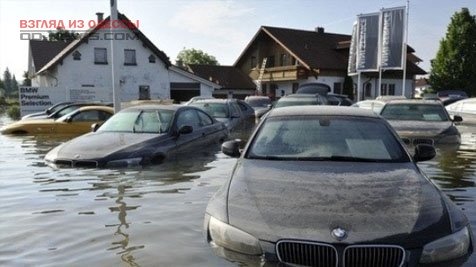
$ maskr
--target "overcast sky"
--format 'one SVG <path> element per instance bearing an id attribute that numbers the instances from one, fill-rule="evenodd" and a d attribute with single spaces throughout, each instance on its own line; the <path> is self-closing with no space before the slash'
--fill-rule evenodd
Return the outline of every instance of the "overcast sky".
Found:
<path id="1" fill-rule="evenodd" d="M 326 32 L 350 34 L 354 20 L 358 14 L 377 12 L 381 8 L 386 8 L 406 5 L 407 1 L 376 0 L 226 0 L 118 0 L 118 9 L 133 21 L 139 20 L 139 29 L 174 62 L 179 51 L 185 47 L 200 49 L 216 57 L 221 65 L 232 65 L 262 24 L 263 25 L 308 30 L 314 30 L 316 26 L 324 27 Z M 28 50 L 28 41 L 20 39 L 20 20 L 82 20 L 87 21 L 96 19 L 95 12 L 103 12 L 109 14 L 109 0 L 85 0 L 81 1 L 59 0 L 0 0 L 0 70 L 2 74 L 7 66 L 21 81 L 22 72 L 27 70 Z M 409 43 L 416 51 L 416 55 L 424 60 L 420 65 L 425 71 L 430 71 L 430 60 L 435 57 L 440 41 L 444 36 L 452 15 L 463 7 L 468 7 L 472 15 L 476 15 L 476 0 L 411 0 L 409 12 Z"/>

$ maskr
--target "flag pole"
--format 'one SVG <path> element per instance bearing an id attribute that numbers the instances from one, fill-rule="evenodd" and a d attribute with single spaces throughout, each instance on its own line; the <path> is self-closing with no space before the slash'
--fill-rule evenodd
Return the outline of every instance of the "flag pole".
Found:
<path id="1" fill-rule="evenodd" d="M 113 22 L 118 22 L 117 0 L 110 0 L 111 14 L 109 23 L 111 36 L 112 36 L 110 45 L 111 47 L 111 77 L 113 98 L 114 112 L 116 113 L 120 111 L 121 107 L 121 102 L 120 87 L 118 71 L 118 64 L 116 64 L 115 59 L 117 59 L 116 54 L 117 52 L 115 48 L 114 34 L 116 30 L 115 30 L 113 26 Z"/>
<path id="2" fill-rule="evenodd" d="M 382 23 L 383 17 L 383 9 L 380 10 L 379 19 L 379 25 L 378 44 L 378 57 L 377 62 L 379 73 L 378 85 L 377 90 L 377 96 L 380 96 L 381 94 L 381 90 L 382 70 L 382 52 L 383 46 L 382 33 L 383 27 Z"/>
<path id="3" fill-rule="evenodd" d="M 406 77 L 407 57 L 407 53 L 408 33 L 408 26 L 409 6 L 409 0 L 407 0 L 406 10 L 405 21 L 405 25 L 404 30 L 405 34 L 403 46 L 403 55 L 402 59 L 403 63 L 403 72 L 402 91 L 402 95 L 405 96 L 406 86 Z"/>

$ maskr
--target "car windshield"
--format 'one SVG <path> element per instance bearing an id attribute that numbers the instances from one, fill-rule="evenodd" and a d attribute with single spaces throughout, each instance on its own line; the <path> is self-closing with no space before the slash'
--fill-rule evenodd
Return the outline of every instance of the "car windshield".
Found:
<path id="1" fill-rule="evenodd" d="M 319 104 L 317 98 L 290 98 L 288 99 L 281 99 L 277 102 L 275 107 L 298 106 L 299 105 L 317 105 Z"/>
<path id="2" fill-rule="evenodd" d="M 290 117 L 274 117 L 266 119 L 254 138 L 246 156 L 248 158 L 275 160 L 312 160 L 382 162 L 405 162 L 409 161 L 407 154 L 391 131 L 388 126 L 379 119 L 336 116 L 294 116 Z"/>
<path id="3" fill-rule="evenodd" d="M 449 119 L 447 114 L 443 106 L 439 105 L 427 104 L 386 104 L 380 114 L 385 118 L 389 120 L 402 120 L 425 121 L 448 121 Z"/>
<path id="4" fill-rule="evenodd" d="M 170 110 L 131 110 L 117 113 L 104 123 L 98 130 L 104 132 L 122 132 L 145 133 L 166 133 L 170 126 L 174 111 Z"/>
<path id="5" fill-rule="evenodd" d="M 256 99 L 249 99 L 245 101 L 250 105 L 250 106 L 254 108 L 259 107 L 267 107 L 271 104 L 271 100 L 266 98 L 258 98 Z"/>
<path id="6" fill-rule="evenodd" d="M 53 118 L 59 118 L 64 116 L 78 109 L 80 107 L 78 106 L 70 106 L 68 107 L 64 107 L 63 109 L 59 110 L 56 112 L 51 114 L 50 117 Z"/>
<path id="7" fill-rule="evenodd" d="M 218 118 L 228 118 L 229 116 L 229 112 L 228 107 L 226 103 L 212 103 L 200 102 L 196 102 L 190 105 L 200 108 L 206 112 L 213 117 Z"/>

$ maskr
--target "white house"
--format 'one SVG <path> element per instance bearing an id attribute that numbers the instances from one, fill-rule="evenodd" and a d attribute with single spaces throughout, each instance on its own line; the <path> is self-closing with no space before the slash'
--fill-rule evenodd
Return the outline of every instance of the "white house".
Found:
<path id="1" fill-rule="evenodd" d="M 98 12 L 98 25 L 85 33 L 78 39 L 71 42 L 53 42 L 30 40 L 29 57 L 29 74 L 32 79 L 32 86 L 47 87 L 54 87 L 60 90 L 73 90 L 104 91 L 108 99 L 103 100 L 112 101 L 112 93 L 111 38 L 115 43 L 115 62 L 118 66 L 118 74 L 120 82 L 119 92 L 123 102 L 128 101 L 146 99 L 173 99 L 177 101 L 184 101 L 194 96 L 201 95 L 210 96 L 215 89 L 221 88 L 218 84 L 205 80 L 189 72 L 174 67 L 165 53 L 157 48 L 125 15 L 119 13 L 114 33 L 110 33 L 108 18 L 102 20 L 102 14 Z"/>

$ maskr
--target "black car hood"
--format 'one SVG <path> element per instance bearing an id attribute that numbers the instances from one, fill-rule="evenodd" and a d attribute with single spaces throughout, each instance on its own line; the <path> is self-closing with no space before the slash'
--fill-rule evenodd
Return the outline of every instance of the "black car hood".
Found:
<path id="1" fill-rule="evenodd" d="M 439 135 L 442 132 L 452 126 L 453 123 L 450 121 L 416 121 L 394 120 L 390 120 L 388 121 L 398 134 L 404 136 L 411 135 L 426 136 L 430 137 Z"/>
<path id="2" fill-rule="evenodd" d="M 409 247 L 418 247 L 432 240 L 451 233 L 451 227 L 444 201 L 439 192 L 427 179 L 423 177 L 413 163 L 310 162 L 255 160 L 243 160 L 239 161 L 232 178 L 228 195 L 228 218 L 230 224 L 251 234 L 259 239 L 273 242 L 285 238 L 311 240 L 333 243 L 337 242 L 330 234 L 333 229 L 340 227 L 348 231 L 348 236 L 344 243 L 360 243 L 371 242 L 399 244 Z"/>
<path id="3" fill-rule="evenodd" d="M 96 132 L 80 136 L 62 145 L 58 152 L 57 157 L 59 159 L 98 159 L 126 149 L 146 142 L 157 137 L 161 136 L 157 134 L 137 133 L 100 132 Z M 133 154 L 128 157 L 133 157 Z"/>

